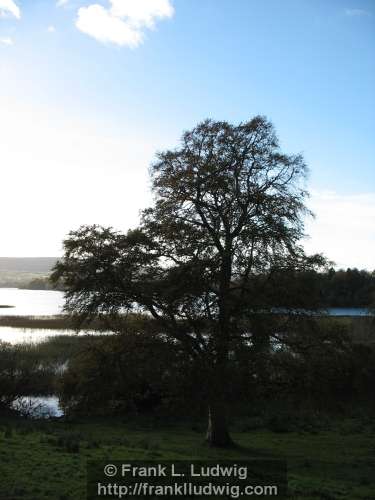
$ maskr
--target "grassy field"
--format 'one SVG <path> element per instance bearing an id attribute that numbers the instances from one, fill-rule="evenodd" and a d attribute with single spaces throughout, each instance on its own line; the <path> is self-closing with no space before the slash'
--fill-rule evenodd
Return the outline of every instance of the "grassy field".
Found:
<path id="1" fill-rule="evenodd" d="M 357 420 L 348 420 L 337 423 L 334 430 L 311 433 L 302 432 L 276 433 L 260 429 L 253 431 L 232 433 L 239 447 L 231 450 L 210 449 L 203 443 L 203 427 L 184 424 L 172 424 L 140 420 L 136 422 L 114 419 L 85 421 L 72 423 L 56 422 L 38 422 L 2 419 L 0 425 L 0 499 L 5 500 L 81 500 L 85 499 L 87 459 L 112 460 L 215 459 L 277 458 L 286 457 L 288 465 L 289 499 L 362 499 L 373 500 L 375 496 L 375 427 L 372 423 L 365 424 Z"/>
<path id="2" fill-rule="evenodd" d="M 145 459 L 149 460 L 208 459 L 287 458 L 288 467 L 289 498 L 296 500 L 375 500 L 375 421 L 370 418 L 355 418 L 330 422 L 310 429 L 304 419 L 303 425 L 292 432 L 275 432 L 258 425 L 254 427 L 251 422 L 242 421 L 233 426 L 233 436 L 239 447 L 231 450 L 218 450 L 208 448 L 203 441 L 204 423 L 172 423 L 154 419 L 90 419 L 69 422 L 57 421 L 33 421 L 2 417 L 0 421 L 0 500 L 84 500 L 86 496 L 86 460 L 94 459 L 107 461 Z M 23 346 L 24 356 L 37 357 L 40 362 L 47 361 L 63 362 L 70 357 L 87 342 L 96 342 L 95 338 L 59 336 L 39 345 Z M 353 336 L 364 342 L 373 342 L 373 332 L 367 320 L 339 319 L 349 322 L 353 329 Z"/>

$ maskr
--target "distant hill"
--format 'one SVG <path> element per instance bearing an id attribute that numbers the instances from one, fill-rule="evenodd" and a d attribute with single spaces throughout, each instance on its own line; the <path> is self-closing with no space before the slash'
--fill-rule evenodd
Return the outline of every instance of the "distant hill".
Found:
<path id="1" fill-rule="evenodd" d="M 50 272 L 50 271 L 58 259 L 57 257 L 25 257 L 21 258 L 15 257 L 0 257 L 0 272 L 41 273 L 45 274 Z"/>

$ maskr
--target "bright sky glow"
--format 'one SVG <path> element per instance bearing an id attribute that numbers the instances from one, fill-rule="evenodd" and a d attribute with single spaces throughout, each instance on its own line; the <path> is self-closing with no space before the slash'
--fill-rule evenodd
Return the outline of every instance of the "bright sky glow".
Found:
<path id="1" fill-rule="evenodd" d="M 150 203 L 148 168 L 157 150 L 175 146 L 182 132 L 205 118 L 224 119 L 236 123 L 262 113 L 274 122 L 284 150 L 293 153 L 302 151 L 311 171 L 308 187 L 312 194 L 309 204 L 316 214 L 315 220 L 308 221 L 306 249 L 324 253 L 340 267 L 375 268 L 375 156 L 373 111 L 375 107 L 375 9 L 372 0 L 354 0 L 344 3 L 340 0 L 219 0 L 0 0 L 0 109 L 1 229 L 0 256 L 46 256 L 61 254 L 61 241 L 69 230 L 88 223 L 100 223 L 124 230 L 137 224 L 139 210 Z"/>

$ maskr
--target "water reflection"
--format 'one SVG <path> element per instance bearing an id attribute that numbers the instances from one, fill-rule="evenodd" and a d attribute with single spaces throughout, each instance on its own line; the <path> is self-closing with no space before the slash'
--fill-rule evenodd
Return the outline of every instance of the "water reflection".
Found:
<path id="1" fill-rule="evenodd" d="M 0 341 L 6 342 L 11 344 L 30 343 L 37 343 L 45 341 L 50 337 L 58 336 L 63 335 L 77 335 L 74 331 L 70 330 L 34 329 L 29 328 L 27 329 L 12 327 L 0 327 Z"/>
<path id="2" fill-rule="evenodd" d="M 64 303 L 64 293 L 60 291 L 52 291 L 26 290 L 14 288 L 0 288 L 0 305 L 14 306 L 11 308 L 0 308 L 0 315 L 5 316 L 41 316 L 61 314 Z"/>
<path id="3" fill-rule="evenodd" d="M 32 418 L 44 418 L 59 417 L 63 416 L 63 412 L 59 405 L 59 401 L 58 397 L 54 396 L 45 397 L 29 396 L 25 396 L 17 399 L 13 402 L 12 407 L 23 415 Z"/>

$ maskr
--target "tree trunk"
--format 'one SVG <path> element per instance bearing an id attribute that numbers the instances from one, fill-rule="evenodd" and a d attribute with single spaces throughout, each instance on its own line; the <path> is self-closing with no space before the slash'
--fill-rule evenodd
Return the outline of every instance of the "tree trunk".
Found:
<path id="1" fill-rule="evenodd" d="M 232 258 L 231 247 L 231 241 L 227 238 L 225 252 L 222 258 L 220 277 L 220 287 L 218 304 L 219 306 L 219 316 L 215 341 L 215 358 L 212 375 L 211 386 L 211 392 L 209 395 L 209 403 L 208 426 L 206 438 L 209 445 L 214 447 L 229 447 L 234 445 L 228 430 L 226 408 L 226 398 L 228 393 L 227 386 L 228 380 L 227 376 L 229 343 L 228 336 L 230 328 L 230 319 L 228 302 L 231 277 Z"/>
<path id="2" fill-rule="evenodd" d="M 233 442 L 230 436 L 227 424 L 227 420 L 226 416 L 225 405 L 221 402 L 216 401 L 209 404 L 208 417 L 208 427 L 206 436 L 206 440 L 210 446 L 215 447 L 228 447 L 233 446 Z"/>

